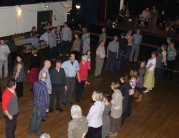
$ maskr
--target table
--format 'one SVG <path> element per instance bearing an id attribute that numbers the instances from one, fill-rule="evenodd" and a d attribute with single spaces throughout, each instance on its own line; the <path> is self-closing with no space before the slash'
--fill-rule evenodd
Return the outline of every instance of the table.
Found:
<path id="1" fill-rule="evenodd" d="M 21 44 L 20 45 L 32 44 L 32 46 L 34 46 L 39 42 L 39 38 L 26 38 L 28 39 L 24 39 L 17 41 Z"/>

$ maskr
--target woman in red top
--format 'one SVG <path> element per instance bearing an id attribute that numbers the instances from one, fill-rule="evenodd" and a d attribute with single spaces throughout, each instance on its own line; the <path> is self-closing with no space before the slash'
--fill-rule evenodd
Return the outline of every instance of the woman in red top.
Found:
<path id="1" fill-rule="evenodd" d="M 79 68 L 80 68 L 78 72 L 77 71 L 76 84 L 76 101 L 80 102 L 80 99 L 84 99 L 84 97 L 82 96 L 84 89 L 85 83 L 87 79 L 88 75 L 88 68 L 87 61 L 87 57 L 88 56 L 84 55 L 83 54 L 81 62 L 79 64 Z"/>

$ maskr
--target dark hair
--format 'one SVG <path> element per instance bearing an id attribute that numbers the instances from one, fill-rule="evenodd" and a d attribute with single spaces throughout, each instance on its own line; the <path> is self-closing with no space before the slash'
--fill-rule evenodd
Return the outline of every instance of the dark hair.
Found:
<path id="1" fill-rule="evenodd" d="M 16 83 L 16 80 L 12 78 L 13 79 L 8 80 L 7 85 L 8 88 L 12 88 Z"/>
<path id="2" fill-rule="evenodd" d="M 55 29 L 57 28 L 54 27 L 52 27 L 48 30 L 50 30 L 50 32 Z"/>
<path id="3" fill-rule="evenodd" d="M 99 44 L 100 44 L 105 41 L 101 40 L 100 39 Z"/>
<path id="4" fill-rule="evenodd" d="M 64 24 L 68 25 L 67 21 L 66 23 L 65 21 Z"/>
<path id="5" fill-rule="evenodd" d="M 59 64 L 63 63 L 59 60 L 56 60 L 56 63 L 61 63 Z"/>
<path id="6" fill-rule="evenodd" d="M 77 35 L 79 38 L 79 33 L 75 33 L 74 35 Z"/>
<path id="7" fill-rule="evenodd" d="M 107 91 L 103 91 L 103 97 L 108 100 L 109 103 L 112 99 L 112 98 L 111 94 Z"/>
<path id="8" fill-rule="evenodd" d="M 157 51 L 158 54 L 162 54 L 163 51 L 160 47 Z"/>
<path id="9" fill-rule="evenodd" d="M 155 54 L 153 55 L 157 56 L 157 52 L 155 51 L 154 51 L 150 54 Z"/>
<path id="10" fill-rule="evenodd" d="M 23 56 L 19 54 L 16 56 L 16 58 L 19 57 L 23 60 Z"/>
<path id="11" fill-rule="evenodd" d="M 129 84 L 129 76 L 127 74 L 120 77 L 123 79 L 124 83 Z"/>
<path id="12" fill-rule="evenodd" d="M 126 33 L 124 32 L 122 32 L 121 35 L 123 37 L 125 37 Z"/>
<path id="13" fill-rule="evenodd" d="M 88 52 L 92 52 L 89 50 L 86 52 L 86 56 L 88 53 Z"/>

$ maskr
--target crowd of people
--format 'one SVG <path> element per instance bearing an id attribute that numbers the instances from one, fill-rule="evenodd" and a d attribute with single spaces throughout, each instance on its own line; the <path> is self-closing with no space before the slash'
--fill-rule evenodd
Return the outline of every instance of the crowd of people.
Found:
<path id="1" fill-rule="evenodd" d="M 146 62 L 141 60 L 139 70 L 133 70 L 120 77 L 120 82 L 112 82 L 110 87 L 113 92 L 113 94 L 107 91 L 101 91 L 95 90 L 92 94 L 92 99 L 94 103 L 91 107 L 87 116 L 83 116 L 81 106 L 73 104 L 72 95 L 76 84 L 76 91 L 75 100 L 78 102 L 85 98 L 83 94 L 86 84 L 89 84 L 88 79 L 88 71 L 91 70 L 90 34 L 85 27 L 74 33 L 74 39 L 72 43 L 71 53 L 69 57 L 69 44 L 72 40 L 72 33 L 66 22 L 63 28 L 57 26 L 56 28 L 52 27 L 48 30 L 48 39 L 47 41 L 49 46 L 48 55 L 48 59 L 44 61 L 44 67 L 40 70 L 41 57 L 38 55 L 38 51 L 35 47 L 32 50 L 33 57 L 31 58 L 28 70 L 28 82 L 33 85 L 31 90 L 34 94 L 33 107 L 33 113 L 30 125 L 28 131 L 30 133 L 34 133 L 37 135 L 42 135 L 41 122 L 48 111 L 52 113 L 54 109 L 53 105 L 56 97 L 56 110 L 63 112 L 60 103 L 64 105 L 72 105 L 71 110 L 71 115 L 72 119 L 68 125 L 68 138 L 104 138 L 108 136 L 112 137 L 116 137 L 120 129 L 124 124 L 125 119 L 131 115 L 132 109 L 133 98 L 136 97 L 135 102 L 141 102 L 143 93 L 149 93 L 157 85 L 163 81 L 163 74 L 167 75 L 170 74 L 170 79 L 173 79 L 174 75 L 175 58 L 176 52 L 173 41 L 169 38 L 167 38 L 168 46 L 164 44 L 158 50 L 151 53 L 151 58 Z M 116 35 L 113 41 L 109 42 L 107 49 L 105 51 L 106 37 L 106 28 L 103 28 L 99 38 L 99 45 L 96 50 L 95 67 L 94 75 L 96 78 L 100 77 L 104 63 L 104 58 L 107 58 L 104 68 L 104 72 L 111 71 L 112 73 L 115 67 L 117 70 L 131 62 L 139 62 L 138 58 L 140 47 L 142 40 L 142 36 L 139 29 L 136 30 L 136 33 L 132 34 L 132 30 L 130 30 L 126 33 L 122 32 L 120 37 Z M 12 79 L 8 81 L 7 86 L 2 97 L 2 103 L 3 113 L 6 123 L 6 137 L 10 138 L 14 138 L 17 122 L 17 118 L 19 110 L 17 101 L 17 97 L 22 98 L 23 96 L 23 83 L 25 80 L 25 67 L 22 55 L 17 55 L 14 66 Z M 6 65 L 8 61 L 7 57 L 10 51 L 7 45 L 1 40 L 0 50 L 2 49 L 0 53 L 0 76 L 2 79 L 2 68 L 4 65 L 4 77 L 8 77 L 8 69 Z M 70 58 L 62 63 L 60 60 L 56 60 L 54 68 L 50 70 L 51 64 L 50 60 L 54 60 L 58 56 L 60 57 L 65 54 Z M 167 66 L 168 70 L 164 70 L 164 66 Z M 81 59 L 79 60 L 80 53 L 82 53 Z M 146 91 L 143 91 L 143 87 L 145 87 Z"/>

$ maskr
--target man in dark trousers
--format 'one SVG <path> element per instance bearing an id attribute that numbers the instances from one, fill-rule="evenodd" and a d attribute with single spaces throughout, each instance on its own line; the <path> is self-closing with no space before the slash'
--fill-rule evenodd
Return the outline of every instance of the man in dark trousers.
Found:
<path id="1" fill-rule="evenodd" d="M 116 59 L 118 59 L 119 44 L 118 40 L 118 36 L 114 36 L 114 40 L 110 42 L 108 46 L 107 50 L 106 54 L 107 52 L 106 58 L 107 56 L 107 63 L 106 63 L 104 71 L 107 72 L 108 68 L 112 73 L 114 65 Z"/>
<path id="2" fill-rule="evenodd" d="M 15 91 L 16 87 L 16 80 L 14 79 L 12 79 L 8 81 L 7 86 L 7 87 L 4 92 L 2 98 L 2 104 L 3 114 L 5 119 L 6 127 L 6 138 L 15 138 L 15 133 L 17 122 L 17 118 L 19 110 L 18 107 L 17 96 Z"/>
<path id="3" fill-rule="evenodd" d="M 56 67 L 50 71 L 50 75 L 52 86 L 52 93 L 50 101 L 50 107 L 49 111 L 52 112 L 53 112 L 53 104 L 56 96 L 56 110 L 61 111 L 59 112 L 63 112 L 62 108 L 60 106 L 60 98 L 62 90 L 62 86 L 64 83 L 65 87 L 65 91 L 67 90 L 66 79 L 66 77 L 65 72 L 63 68 L 61 68 L 61 61 L 57 60 L 56 63 Z"/>
<path id="4" fill-rule="evenodd" d="M 46 82 L 47 77 L 47 73 L 44 71 L 42 72 L 41 72 L 40 76 L 40 80 L 36 81 L 33 86 L 34 98 L 33 110 L 33 114 L 29 128 L 28 132 L 31 133 L 35 133 L 36 135 L 40 135 L 42 134 L 41 127 L 41 121 L 43 117 L 44 113 L 49 111 L 49 107 L 50 103 L 48 90 L 45 80 Z"/>

